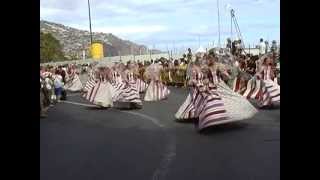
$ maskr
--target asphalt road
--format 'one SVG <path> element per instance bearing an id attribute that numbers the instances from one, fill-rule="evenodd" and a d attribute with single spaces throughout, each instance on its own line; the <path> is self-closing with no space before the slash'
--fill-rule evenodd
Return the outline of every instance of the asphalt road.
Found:
<path id="1" fill-rule="evenodd" d="M 204 180 L 208 179 L 225 180 L 275 180 L 280 179 L 280 108 L 269 110 L 260 110 L 258 114 L 251 119 L 214 127 L 203 133 L 198 134 L 192 123 L 178 123 L 174 121 L 174 114 L 185 99 L 188 90 L 170 87 L 171 93 L 168 99 L 160 102 L 144 102 L 143 108 L 139 110 L 123 111 L 112 109 L 98 109 L 80 104 L 70 104 L 74 102 L 89 104 L 77 94 L 69 94 L 67 102 L 62 102 L 49 109 L 48 117 L 40 120 L 40 180 L 104 180 L 133 179 L 142 180 L 159 179 L 176 180 L 180 179 L 189 180 Z"/>

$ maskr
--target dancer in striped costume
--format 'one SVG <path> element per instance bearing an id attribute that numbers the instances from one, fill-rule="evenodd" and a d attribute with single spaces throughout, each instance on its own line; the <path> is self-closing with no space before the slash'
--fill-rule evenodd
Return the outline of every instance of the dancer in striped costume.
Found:
<path id="1" fill-rule="evenodd" d="M 167 98 L 170 93 L 170 90 L 161 82 L 160 77 L 160 71 L 162 70 L 162 66 L 160 64 L 156 63 L 154 64 L 152 64 L 148 67 L 147 68 L 145 74 L 146 78 L 150 80 L 151 81 L 146 91 L 146 93 L 144 99 L 146 101 L 157 101 L 162 100 Z"/>
<path id="2" fill-rule="evenodd" d="M 189 86 L 191 86 L 191 90 L 187 98 L 175 115 L 176 119 L 180 121 L 192 120 L 197 119 L 196 124 L 198 130 L 204 129 L 208 127 L 220 124 L 237 121 L 250 118 L 258 111 L 244 98 L 240 95 L 232 91 L 221 79 L 219 74 L 225 74 L 225 76 L 228 76 L 222 64 L 214 63 L 214 58 L 210 57 L 208 64 L 208 66 L 205 65 L 200 68 L 200 64 L 198 63 L 194 64 L 192 68 L 192 73 L 190 76 Z"/>
<path id="3" fill-rule="evenodd" d="M 249 74 L 245 72 L 239 71 L 238 75 L 235 78 L 233 84 L 233 91 L 241 95 L 243 95 L 247 89 L 247 86 L 248 82 L 251 78 L 251 76 Z"/>
<path id="4" fill-rule="evenodd" d="M 232 80 L 234 77 L 234 80 L 231 87 L 233 90 L 233 91 L 242 95 L 245 91 L 247 86 L 247 82 L 251 79 L 251 75 L 246 72 L 247 65 L 244 59 L 243 58 L 239 58 L 239 64 L 236 60 L 231 67 L 232 71 L 230 75 Z M 229 84 L 231 84 L 230 82 Z"/>
<path id="5" fill-rule="evenodd" d="M 140 108 L 142 107 L 142 103 L 138 90 L 130 84 L 130 80 L 132 81 L 133 79 L 129 79 L 127 75 L 129 74 L 127 68 L 121 63 L 115 67 L 113 73 L 112 71 L 113 78 L 112 85 L 114 89 L 112 98 L 117 108 L 130 108 L 128 109 L 136 108 Z"/>
<path id="6" fill-rule="evenodd" d="M 76 66 L 70 66 L 67 72 L 68 72 L 67 75 L 67 82 L 65 84 L 64 89 L 70 91 L 74 92 L 81 91 L 83 87 L 81 82 L 76 68 L 74 67 Z"/>
<path id="7" fill-rule="evenodd" d="M 264 57 L 264 58 L 260 67 L 259 68 L 260 71 L 256 73 L 256 75 L 249 81 L 247 85 L 247 89 L 243 96 L 249 99 L 254 99 L 258 100 L 258 105 L 261 107 L 269 107 L 274 105 L 275 104 L 280 103 L 280 86 L 277 82 L 277 78 L 275 77 L 274 70 L 272 66 L 272 59 L 269 57 Z"/>
<path id="8" fill-rule="evenodd" d="M 148 84 L 142 80 L 142 79 L 138 77 L 136 80 L 136 86 L 139 93 L 141 93 L 145 92 L 148 86 Z"/>
<path id="9" fill-rule="evenodd" d="M 83 89 L 83 92 L 87 92 L 92 88 L 94 87 L 96 82 L 95 79 L 94 71 L 92 71 L 88 73 L 88 79 Z"/>
<path id="10" fill-rule="evenodd" d="M 139 65 L 138 63 L 138 66 L 136 66 L 135 74 L 136 78 L 137 90 L 138 88 L 139 93 L 144 93 L 147 89 L 148 85 L 144 80 L 143 74 L 144 74 L 142 69 L 141 71 L 141 69 L 143 65 L 141 64 Z"/>
<path id="11" fill-rule="evenodd" d="M 192 68 L 192 74 L 188 76 L 192 79 L 189 80 L 188 85 L 191 86 L 191 90 L 185 101 L 179 109 L 175 116 L 178 121 L 194 120 L 197 119 L 196 124 L 198 131 L 212 125 L 217 122 L 225 120 L 228 118 L 224 104 L 220 96 L 216 92 L 216 87 L 211 83 L 209 83 L 208 77 L 208 73 L 202 71 L 199 64 L 195 64 Z"/>
<path id="12" fill-rule="evenodd" d="M 95 73 L 96 77 L 95 81 L 91 76 L 88 81 L 87 86 L 88 84 L 88 90 L 86 94 L 86 99 L 94 104 L 95 104 L 101 107 L 112 107 L 113 105 L 112 97 L 114 93 L 113 87 L 110 83 L 111 76 L 110 75 L 110 69 L 107 67 L 100 67 Z"/>
<path id="13" fill-rule="evenodd" d="M 139 68 L 137 64 L 129 62 L 127 69 L 127 77 L 131 86 L 134 88 L 136 88 L 139 93 L 141 93 L 145 92 L 146 88 L 147 88 L 147 84 L 141 79 L 139 72 Z"/>

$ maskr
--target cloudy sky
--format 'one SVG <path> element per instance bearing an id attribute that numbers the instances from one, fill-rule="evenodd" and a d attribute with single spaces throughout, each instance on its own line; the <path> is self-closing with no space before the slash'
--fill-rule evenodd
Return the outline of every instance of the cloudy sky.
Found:
<path id="1" fill-rule="evenodd" d="M 176 48 L 178 50 L 190 47 L 195 48 L 199 46 L 199 36 L 201 46 L 205 47 L 209 44 L 218 43 L 218 33 L 217 0 L 90 0 L 91 6 L 92 28 L 93 32 L 99 32 L 112 33 L 121 38 L 129 40 L 146 45 L 151 48 L 155 47 L 163 50 Z M 280 39 L 280 0 L 219 0 L 220 14 L 220 20 L 221 44 L 225 43 L 225 39 L 231 36 L 231 20 L 228 6 L 231 6 L 235 11 L 237 19 L 245 44 L 257 44 L 261 37 L 269 41 Z M 40 5 L 40 18 L 46 20 L 62 24 L 84 30 L 89 30 L 88 11 L 87 0 L 41 0 Z M 233 27 L 233 33 L 235 38 L 235 32 Z"/>

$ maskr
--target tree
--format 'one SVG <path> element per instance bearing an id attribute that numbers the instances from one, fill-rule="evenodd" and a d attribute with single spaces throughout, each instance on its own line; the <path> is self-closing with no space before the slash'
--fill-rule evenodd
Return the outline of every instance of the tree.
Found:
<path id="1" fill-rule="evenodd" d="M 49 33 L 44 33 L 40 32 L 40 62 L 43 63 L 53 61 L 58 61 L 65 60 L 64 54 L 62 50 L 62 47 L 59 41 L 55 38 Z"/>

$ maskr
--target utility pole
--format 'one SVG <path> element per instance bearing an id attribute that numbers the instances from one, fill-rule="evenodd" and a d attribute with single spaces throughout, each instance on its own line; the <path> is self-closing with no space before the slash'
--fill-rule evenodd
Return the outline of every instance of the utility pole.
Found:
<path id="1" fill-rule="evenodd" d="M 167 42 L 166 47 L 168 55 L 168 59 L 170 59 L 170 55 L 168 47 L 168 43 Z"/>
<path id="2" fill-rule="evenodd" d="M 232 15 L 233 11 L 232 10 L 230 11 L 231 15 L 231 32 L 230 39 L 232 43 L 233 39 L 232 36 L 233 38 L 233 32 L 232 28 L 233 24 L 232 26 L 233 22 L 233 13 Z"/>
<path id="3" fill-rule="evenodd" d="M 218 14 L 218 31 L 219 37 L 218 42 L 218 46 L 221 47 L 220 34 L 220 19 L 219 6 L 219 0 L 217 0 L 217 4 Z"/>
<path id="4" fill-rule="evenodd" d="M 90 32 L 90 39 L 91 45 L 93 41 L 92 32 L 91 22 L 91 18 L 90 5 L 90 0 L 88 0 L 88 6 L 89 14 L 89 18 Z"/>
<path id="5" fill-rule="evenodd" d="M 150 60 L 150 62 L 152 58 L 151 53 L 152 53 L 150 49 L 149 50 Z"/>

